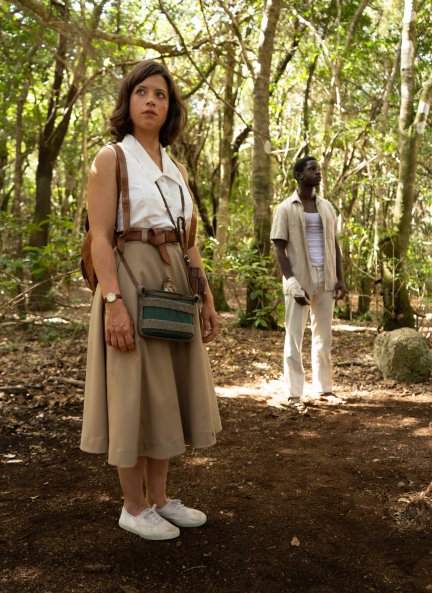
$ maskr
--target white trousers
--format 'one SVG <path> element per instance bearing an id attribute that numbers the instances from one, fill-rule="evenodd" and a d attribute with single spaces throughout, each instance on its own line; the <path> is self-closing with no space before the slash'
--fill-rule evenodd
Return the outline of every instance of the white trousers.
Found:
<path id="1" fill-rule="evenodd" d="M 311 322 L 312 342 L 311 358 L 312 366 L 312 381 L 315 394 L 332 391 L 332 370 L 331 359 L 332 321 L 334 306 L 333 291 L 324 291 L 324 269 L 320 267 L 313 267 L 312 270 L 315 289 L 313 294 L 309 294 L 310 300 L 310 306 L 300 306 L 291 295 L 285 295 L 285 326 L 286 332 L 284 350 L 284 375 L 288 392 L 288 398 L 301 398 L 304 394 L 305 377 L 301 353 L 304 333 L 309 313 Z"/>

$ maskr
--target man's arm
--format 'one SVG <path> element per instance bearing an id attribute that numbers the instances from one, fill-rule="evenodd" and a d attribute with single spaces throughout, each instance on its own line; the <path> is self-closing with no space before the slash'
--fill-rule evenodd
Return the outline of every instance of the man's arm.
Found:
<path id="1" fill-rule="evenodd" d="M 293 276 L 292 268 L 288 257 L 286 254 L 287 241 L 280 239 L 273 240 L 275 249 L 277 261 L 281 271 L 282 275 L 287 279 Z"/>
<path id="2" fill-rule="evenodd" d="M 273 242 L 275 247 L 276 257 L 282 274 L 287 280 L 292 278 L 294 290 L 297 289 L 297 297 L 295 291 L 292 295 L 298 304 L 304 306 L 309 304 L 309 297 L 306 291 L 304 291 L 294 276 L 289 258 L 286 254 L 286 249 L 287 241 L 280 239 L 274 239 Z"/>
<path id="3" fill-rule="evenodd" d="M 342 255 L 340 247 L 337 238 L 335 238 L 336 263 L 336 268 L 337 282 L 334 291 L 334 297 L 336 301 L 343 298 L 348 292 L 347 288 L 345 284 L 344 277 L 342 261 Z"/>

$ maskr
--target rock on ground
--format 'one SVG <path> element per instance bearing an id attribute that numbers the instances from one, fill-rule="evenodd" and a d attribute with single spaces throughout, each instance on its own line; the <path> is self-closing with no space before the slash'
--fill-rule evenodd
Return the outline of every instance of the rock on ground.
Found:
<path id="1" fill-rule="evenodd" d="M 409 328 L 403 328 L 389 332 L 384 332 L 378 335 L 374 343 L 374 359 L 377 366 L 386 379 L 393 379 L 404 382 L 412 382 L 417 383 L 427 381 L 432 371 L 432 357 L 427 344 L 423 337 L 416 330 Z"/>

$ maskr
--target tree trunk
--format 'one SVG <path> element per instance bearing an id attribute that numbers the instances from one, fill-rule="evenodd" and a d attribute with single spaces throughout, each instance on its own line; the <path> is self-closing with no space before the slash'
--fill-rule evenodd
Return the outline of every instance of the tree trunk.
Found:
<path id="1" fill-rule="evenodd" d="M 36 173 L 36 198 L 33 222 L 34 227 L 29 240 L 29 247 L 33 254 L 32 277 L 35 287 L 30 294 L 29 307 L 33 310 L 41 311 L 50 309 L 53 304 L 50 294 L 51 283 L 49 270 L 46 266 L 42 254 L 43 249 L 47 246 L 49 234 L 49 222 L 48 218 L 51 212 L 51 185 L 53 174 L 53 170 L 57 156 L 54 147 L 56 117 L 59 107 L 59 97 L 63 83 L 67 45 L 66 37 L 60 33 L 59 37 L 55 61 L 55 71 L 45 123 L 39 138 L 38 161 Z M 56 142 L 59 151 L 67 130 L 65 126 L 63 138 L 56 138 Z M 64 15 L 66 19 L 67 9 L 63 5 Z"/>
<path id="2" fill-rule="evenodd" d="M 74 236 L 78 238 L 82 227 L 82 218 L 84 207 L 88 173 L 89 168 L 88 155 L 88 122 L 87 99 L 86 93 L 83 93 L 81 102 L 82 108 L 82 170 L 81 189 L 78 197 L 74 220 Z"/>
<path id="3" fill-rule="evenodd" d="M 223 274 L 229 218 L 229 203 L 231 191 L 232 168 L 232 152 L 231 145 L 233 134 L 234 116 L 233 99 L 233 84 L 235 60 L 234 48 L 229 45 L 227 56 L 225 82 L 225 101 L 223 113 L 223 126 L 220 152 L 221 156 L 220 188 L 216 235 L 216 244 L 213 253 L 212 278 L 212 291 L 215 302 L 215 306 L 218 311 L 225 311 L 229 310 L 224 291 L 224 278 Z"/>
<path id="4" fill-rule="evenodd" d="M 7 139 L 7 135 L 3 134 L 0 138 L 0 210 L 5 212 L 8 210 L 8 206 L 11 194 L 11 192 L 7 191 L 6 184 L 6 173 L 8 160 Z"/>
<path id="5" fill-rule="evenodd" d="M 254 210 L 254 233 L 255 245 L 259 256 L 268 256 L 270 249 L 270 230 L 271 224 L 270 207 L 272 202 L 271 161 L 271 148 L 269 122 L 269 87 L 275 34 L 279 17 L 284 3 L 280 0 L 269 0 L 262 18 L 258 56 L 258 71 L 255 78 L 253 99 L 254 140 L 252 174 Z M 247 288 L 247 298 L 246 317 L 248 321 L 257 309 L 262 309 L 266 306 L 265 295 L 251 284 Z M 270 325 L 274 324 L 272 319 L 266 320 Z"/>
<path id="6" fill-rule="evenodd" d="M 83 44 L 78 53 L 70 86 L 62 101 L 60 97 L 65 75 L 65 67 L 68 38 L 60 32 L 54 66 L 55 71 L 45 124 L 40 136 L 39 145 L 38 164 L 36 174 L 36 200 L 34 216 L 34 231 L 30 234 L 29 246 L 33 251 L 32 279 L 36 284 L 30 294 L 29 307 L 34 310 L 47 310 L 52 307 L 53 301 L 50 292 L 51 285 L 50 272 L 43 256 L 43 250 L 48 245 L 49 229 L 49 216 L 51 212 L 51 187 L 54 167 L 68 130 L 73 107 L 79 96 L 78 90 L 85 75 L 86 61 L 89 48 L 87 44 Z M 91 30 L 96 30 L 99 22 L 104 3 L 95 6 L 91 20 Z M 61 10 L 64 21 L 68 20 L 68 8 L 64 5 L 56 4 L 57 8 Z"/>
<path id="7" fill-rule="evenodd" d="M 335 138 L 332 134 L 334 115 L 336 107 L 340 108 L 340 83 L 342 71 L 346 55 L 347 55 L 354 40 L 355 33 L 363 13 L 369 3 L 369 0 L 361 0 L 357 9 L 348 25 L 343 50 L 331 64 L 332 69 L 329 94 L 325 116 L 323 135 L 323 148 L 321 168 L 322 170 L 322 184 L 324 196 L 328 195 L 329 188 L 328 179 L 328 169 L 333 150 L 333 143 Z M 341 4 L 337 1 L 338 17 L 337 27 L 341 26 Z M 338 32 L 338 40 L 335 46 L 340 47 L 343 43 Z"/>
<path id="8" fill-rule="evenodd" d="M 12 206 L 12 215 L 15 221 L 21 220 L 21 199 L 22 189 L 23 167 L 22 141 L 23 135 L 23 112 L 28 93 L 28 85 L 24 84 L 19 95 L 17 103 L 16 120 L 15 149 L 14 178 L 14 192 Z M 17 263 L 22 261 L 23 255 L 22 234 L 19 232 L 14 232 L 10 242 L 11 246 L 11 253 Z M 23 293 L 23 286 L 24 272 L 22 264 L 18 264 L 16 268 L 16 284 L 15 293 L 17 297 Z M 19 312 L 24 314 L 26 310 L 26 305 L 25 298 L 21 297 L 17 304 L 17 308 Z"/>
<path id="9" fill-rule="evenodd" d="M 432 78 L 427 82 L 422 91 L 416 115 L 414 111 L 416 40 L 416 1 L 405 0 L 405 4 L 402 31 L 401 64 L 401 104 L 399 122 L 399 151 L 400 159 L 397 192 L 394 210 L 394 220 L 392 229 L 381 245 L 382 287 L 384 309 L 383 316 L 383 328 L 388 331 L 403 327 L 415 327 L 415 321 L 407 287 L 406 257 L 412 229 L 412 216 L 415 197 L 415 184 L 419 145 L 424 132 L 432 96 Z"/>

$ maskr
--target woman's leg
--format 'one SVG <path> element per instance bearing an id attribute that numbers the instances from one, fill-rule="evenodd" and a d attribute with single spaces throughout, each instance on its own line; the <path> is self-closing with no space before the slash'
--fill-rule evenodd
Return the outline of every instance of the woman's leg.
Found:
<path id="1" fill-rule="evenodd" d="M 145 469 L 145 457 L 139 457 L 135 466 L 131 468 L 122 468 L 118 467 L 118 473 L 124 497 L 124 507 L 128 513 L 134 516 L 138 515 L 149 506 L 145 496 L 143 485 L 143 477 Z"/>
<path id="2" fill-rule="evenodd" d="M 163 507 L 167 501 L 166 491 L 168 470 L 169 466 L 169 459 L 162 460 L 145 457 L 144 474 L 144 478 L 146 490 L 146 498 L 149 505 L 157 504 L 157 507 Z"/>
<path id="3" fill-rule="evenodd" d="M 119 526 L 124 529 L 146 539 L 159 540 L 171 539 L 179 536 L 180 532 L 178 528 L 158 514 L 149 504 L 157 504 L 159 499 L 164 506 L 166 502 L 165 492 L 168 467 L 168 460 L 156 460 L 140 457 L 133 468 L 118 468 L 119 477 L 124 496 L 124 504 L 119 521 Z M 144 477 L 146 482 L 148 501 L 145 496 L 143 481 Z"/>
<path id="4" fill-rule="evenodd" d="M 146 497 L 149 504 L 152 505 L 156 504 L 156 510 L 159 515 L 174 525 L 181 527 L 197 527 L 203 525 L 207 520 L 206 514 L 196 509 L 189 508 L 182 504 L 180 500 L 172 500 L 167 498 L 166 493 L 167 479 L 169 464 L 169 459 L 164 460 L 160 460 L 152 458 L 146 458 L 144 473 L 146 489 Z"/>

